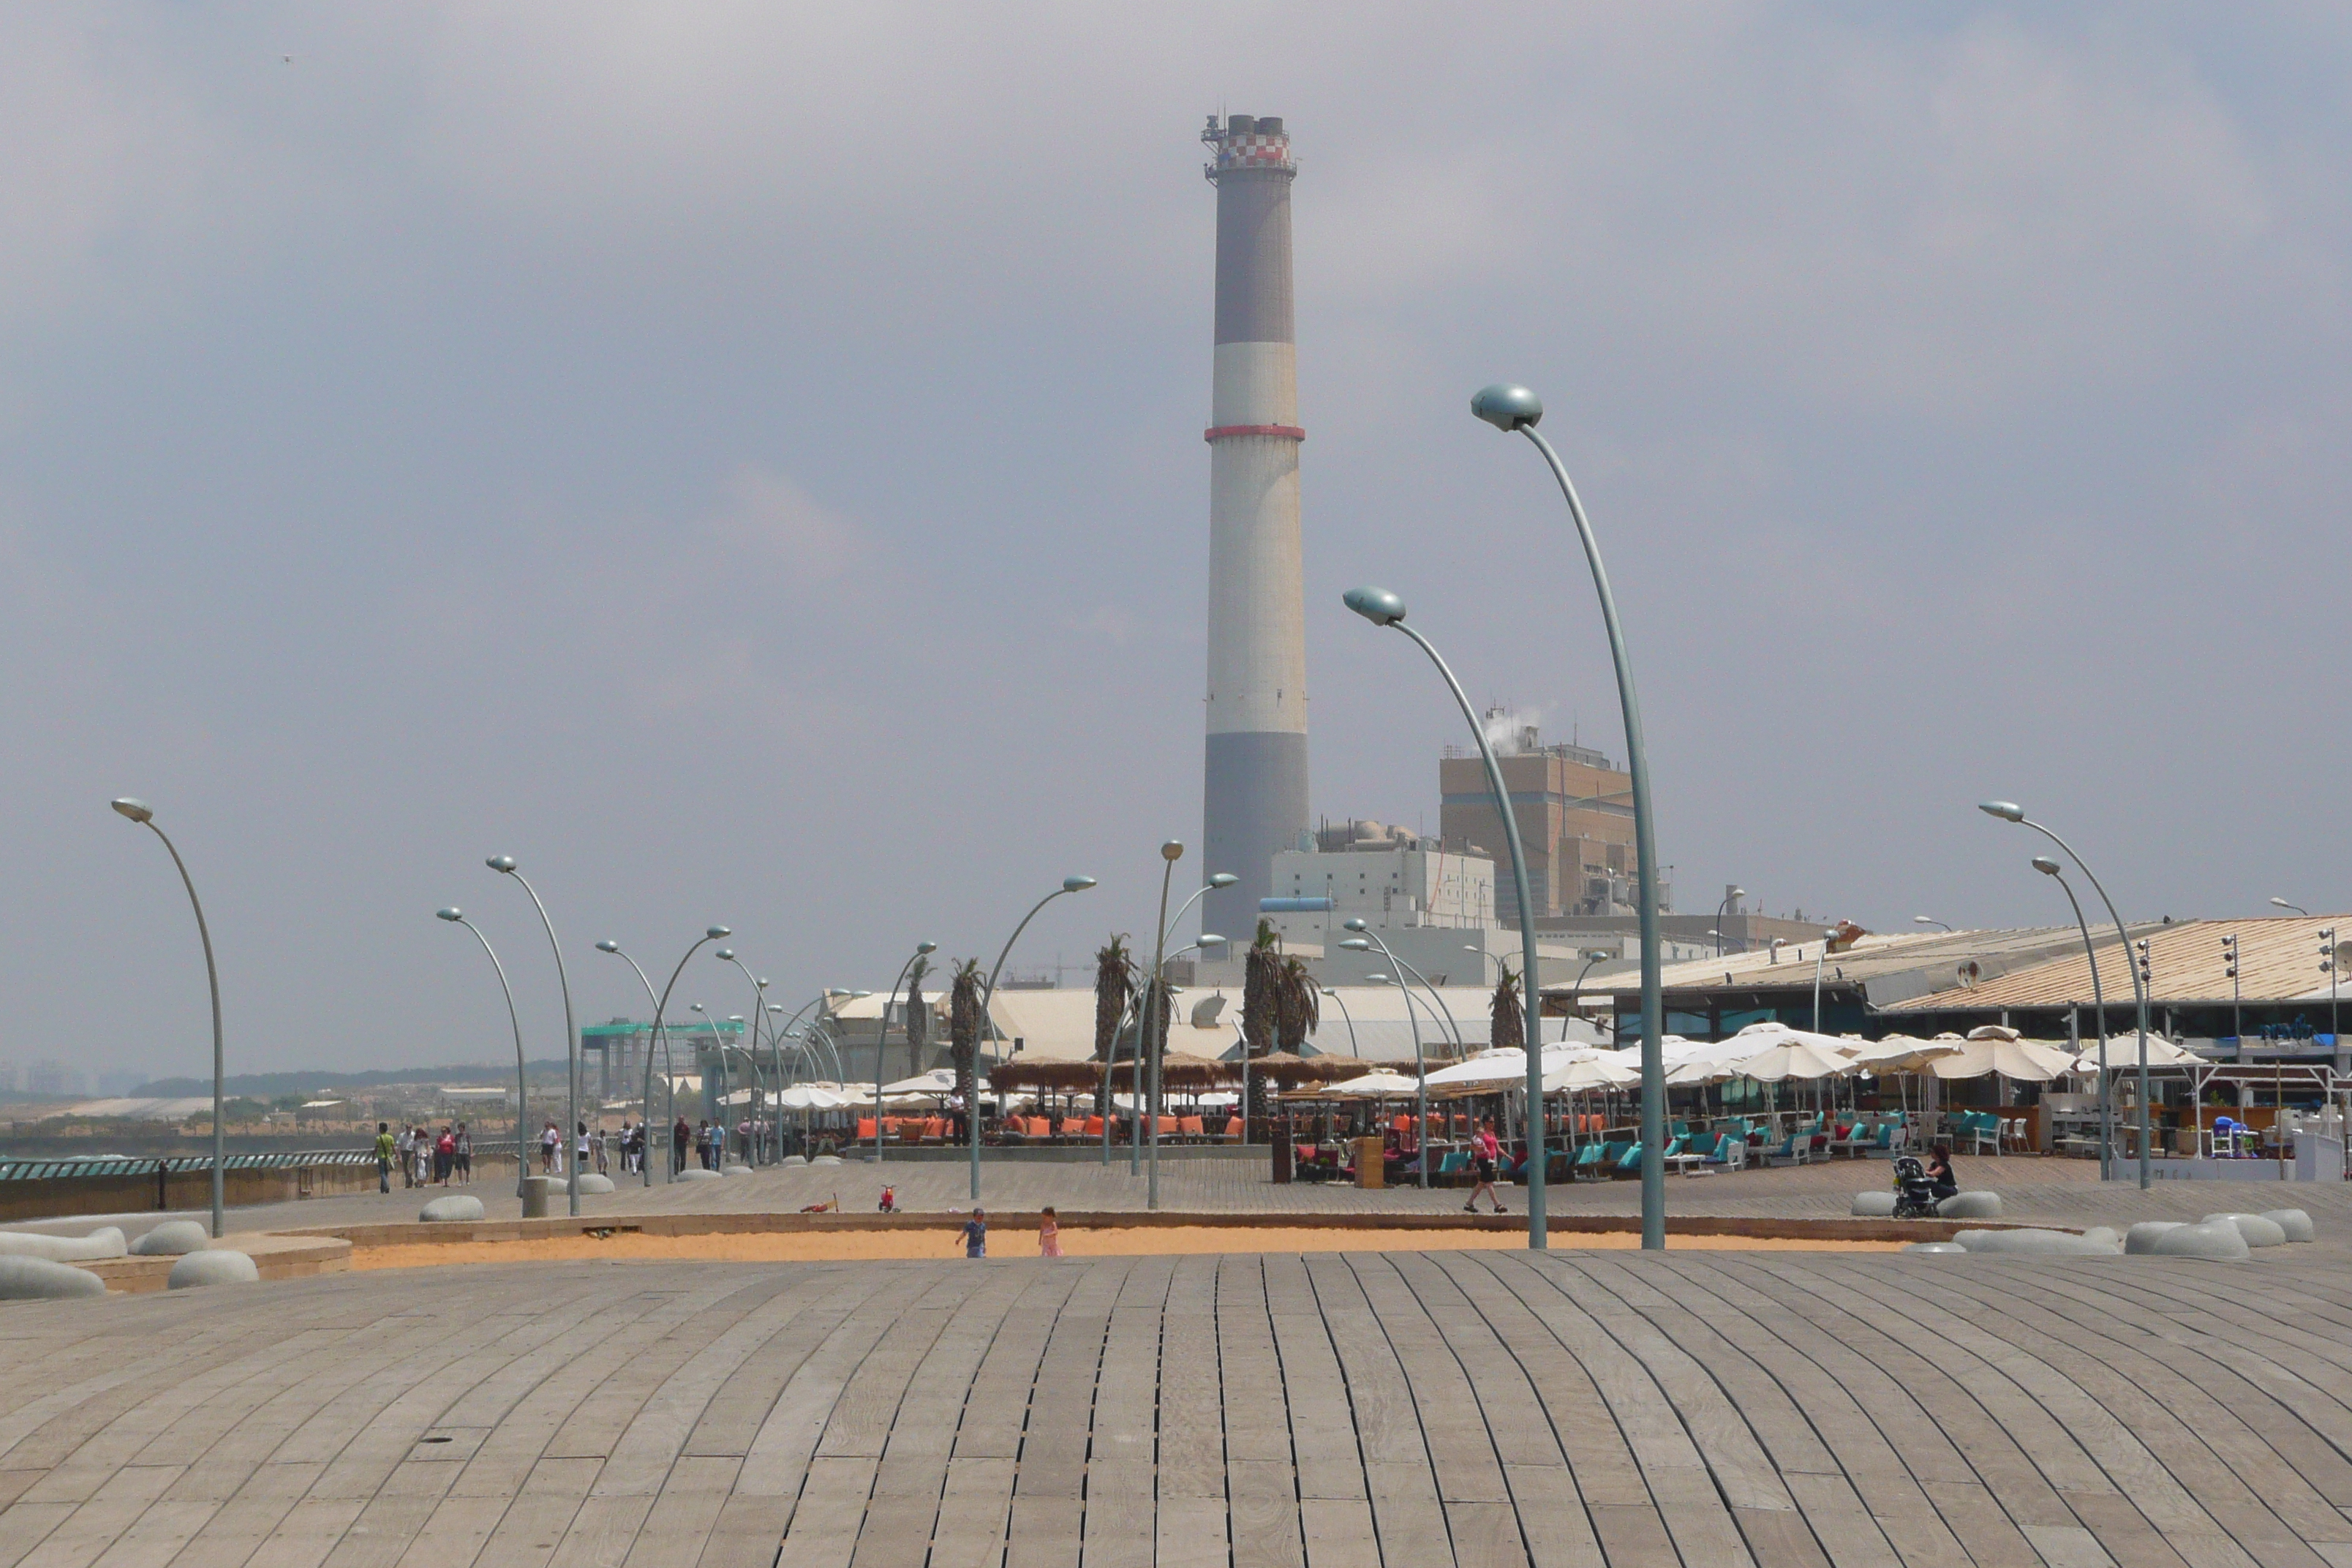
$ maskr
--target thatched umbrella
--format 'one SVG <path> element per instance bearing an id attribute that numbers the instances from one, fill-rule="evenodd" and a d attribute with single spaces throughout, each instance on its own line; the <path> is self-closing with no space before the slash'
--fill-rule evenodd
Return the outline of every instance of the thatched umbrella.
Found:
<path id="1" fill-rule="evenodd" d="M 1190 1089 L 1209 1089 L 1240 1081 L 1239 1066 L 1183 1052 L 1167 1051 L 1161 1054 L 1160 1073 L 1161 1084 Z M 1137 1065 L 1131 1058 L 1112 1064 L 1108 1074 L 1115 1084 L 1131 1089 Z"/>
<path id="2" fill-rule="evenodd" d="M 1353 1079 L 1373 1070 L 1374 1063 L 1359 1058 L 1324 1055 L 1307 1058 L 1286 1051 L 1276 1051 L 1249 1060 L 1249 1070 L 1263 1074 L 1286 1089 L 1301 1083 L 1333 1083 Z"/>
<path id="3" fill-rule="evenodd" d="M 1029 1087 L 1066 1091 L 1093 1089 L 1100 1079 L 1100 1066 L 1093 1060 L 1015 1059 L 992 1068 L 989 1079 L 993 1089 Z"/>

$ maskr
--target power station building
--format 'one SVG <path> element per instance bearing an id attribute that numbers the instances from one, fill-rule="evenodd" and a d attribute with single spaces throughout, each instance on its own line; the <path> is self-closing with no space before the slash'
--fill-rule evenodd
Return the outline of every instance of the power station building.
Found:
<path id="1" fill-rule="evenodd" d="M 1309 826 L 1305 640 L 1297 451 L 1304 437 L 1297 403 L 1291 210 L 1296 167 L 1282 119 L 1238 114 L 1210 120 L 1202 138 L 1213 154 L 1204 172 L 1218 192 L 1212 420 L 1203 435 L 1211 449 L 1211 533 L 1202 875 L 1233 872 L 1239 882 L 1206 899 L 1202 928 L 1238 935 L 1255 931 L 1259 900 L 1270 893 L 1273 859 Z"/>
<path id="2" fill-rule="evenodd" d="M 1528 866 L 1529 890 L 1538 921 L 1555 921 L 1568 917 L 1631 917 L 1637 912 L 1638 894 L 1630 776 L 1598 751 L 1570 743 L 1543 743 L 1535 725 L 1522 725 L 1499 737 L 1489 732 L 1517 822 Z M 1507 840 L 1481 760 L 1474 750 L 1449 747 L 1440 761 L 1440 835 L 1446 841 L 1497 847 Z M 1507 869 L 1496 879 L 1497 918 L 1505 925 L 1517 922 L 1516 887 Z M 1672 910 L 1671 888 L 1661 884 L 1660 909 Z M 1505 716 L 1492 710 L 1486 717 L 1490 726 Z"/>

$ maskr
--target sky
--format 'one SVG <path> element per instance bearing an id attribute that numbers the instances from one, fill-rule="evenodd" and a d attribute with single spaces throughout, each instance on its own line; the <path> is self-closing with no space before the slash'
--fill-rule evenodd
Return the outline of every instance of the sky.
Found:
<path id="1" fill-rule="evenodd" d="M 433 910 L 465 906 L 508 961 L 534 1057 L 561 1048 L 558 974 L 526 895 L 482 861 L 513 854 L 549 905 L 581 1022 L 648 1010 L 608 936 L 660 976 L 712 921 L 793 1006 L 826 984 L 884 988 L 918 939 L 983 961 L 1066 873 L 1102 881 L 1037 916 L 1012 967 L 1078 966 L 1109 931 L 1149 931 L 1163 839 L 1199 839 L 1213 205 L 1197 132 L 1211 112 L 1282 114 L 1293 135 L 1314 810 L 1436 827 L 1435 754 L 1467 737 L 1419 656 L 1340 608 L 1355 583 L 1395 588 L 1473 691 L 1617 755 L 1622 731 L 1590 578 L 1537 455 L 1466 412 L 1487 381 L 1533 385 L 1600 534 L 1640 679 L 1664 858 L 1686 910 L 1737 881 L 1769 912 L 2012 926 L 2067 919 L 2024 834 L 1971 808 L 2007 796 L 2062 827 L 2132 918 L 2352 909 L 2341 796 L 2347 468 L 2351 20 L 2326 5 L 1194 5 L 1185 6 L 647 5 L 9 8 L 0 23 L 0 868 L 1 1058 L 163 1074 L 203 1070 L 209 1027 L 194 926 L 163 847 L 105 803 L 149 799 L 196 878 L 218 950 L 232 1071 L 497 1060 L 510 1047 L 488 961 Z M 698 956 L 677 996 L 746 1013 L 745 977 Z"/>

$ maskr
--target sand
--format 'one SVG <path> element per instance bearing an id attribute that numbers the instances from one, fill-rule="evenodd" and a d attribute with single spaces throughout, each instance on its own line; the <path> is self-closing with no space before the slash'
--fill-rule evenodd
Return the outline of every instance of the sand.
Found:
<path id="1" fill-rule="evenodd" d="M 593 1259 L 764 1262 L 919 1258 L 960 1257 L 961 1241 L 954 1222 L 945 1220 L 937 1232 L 910 1230 L 651 1235 L 632 1232 L 532 1240 L 409 1244 L 354 1248 L 350 1267 L 356 1270 L 415 1268 L 458 1264 Z M 1075 1256 L 1523 1248 L 1524 1234 L 1512 1232 L 1351 1229 L 1341 1228 L 1176 1226 L 1063 1229 L 1064 1253 Z M 1668 1247 L 1684 1250 L 1894 1251 L 1901 1242 L 1790 1240 L 1670 1235 Z M 1554 1250 L 1621 1250 L 1639 1247 L 1638 1232 L 1553 1232 Z M 992 1255 L 1001 1258 L 1036 1258 L 1038 1242 L 1034 1229 L 1003 1229 L 991 1234 Z"/>

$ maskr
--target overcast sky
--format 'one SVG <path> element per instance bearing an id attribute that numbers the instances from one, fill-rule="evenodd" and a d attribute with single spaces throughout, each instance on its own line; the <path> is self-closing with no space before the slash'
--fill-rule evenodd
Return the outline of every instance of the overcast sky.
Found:
<path id="1" fill-rule="evenodd" d="M 432 910 L 463 903 L 510 962 L 534 1056 L 561 1048 L 554 969 L 526 899 L 481 859 L 513 853 L 551 905 L 583 1022 L 646 1007 L 601 935 L 663 969 L 713 920 L 794 1005 L 823 984 L 884 987 L 916 939 L 991 957 L 1026 905 L 1072 870 L 1103 879 L 1034 924 L 1013 964 L 1079 963 L 1107 931 L 1148 929 L 1162 838 L 1199 839 L 1213 202 L 1196 134 L 1212 110 L 1283 114 L 1293 131 L 1314 809 L 1436 827 L 1435 752 L 1465 737 L 1425 665 L 1338 605 L 1358 581 L 1397 588 L 1477 695 L 1538 710 L 1547 732 L 1622 751 L 1591 585 L 1535 454 L 1469 418 L 1469 393 L 1499 377 L 1537 386 L 1608 552 L 1645 702 L 1664 852 L 1685 910 L 1741 881 L 1773 912 L 2018 925 L 2065 919 L 2025 836 L 1970 809 L 2007 795 L 2067 829 L 2133 917 L 2347 908 L 2344 707 L 2350 23 L 2329 6 L 1161 6 L 11 7 L 0 23 L 0 943 L 9 984 L 0 1056 L 173 1073 L 204 1068 L 207 1022 L 194 926 L 162 846 L 104 809 L 118 793 L 152 800 L 208 900 L 236 1070 L 498 1059 L 506 1024 L 486 962 Z M 698 958 L 680 996 L 747 1012 L 742 976 Z"/>

